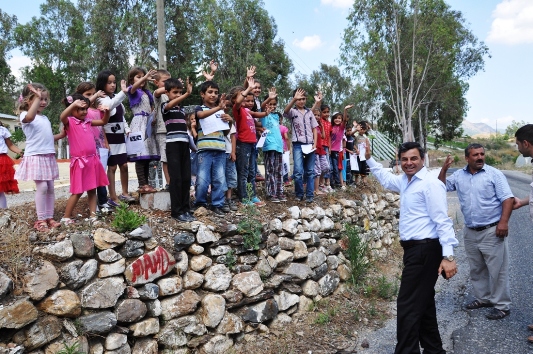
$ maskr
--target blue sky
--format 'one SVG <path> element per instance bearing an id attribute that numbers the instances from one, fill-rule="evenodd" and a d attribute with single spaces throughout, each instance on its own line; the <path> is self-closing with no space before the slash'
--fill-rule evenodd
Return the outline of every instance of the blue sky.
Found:
<path id="1" fill-rule="evenodd" d="M 533 0 L 445 0 L 454 9 L 462 12 L 474 34 L 488 45 L 492 58 L 486 58 L 485 70 L 479 73 L 469 81 L 470 88 L 467 97 L 470 108 L 465 118 L 472 122 L 483 122 L 499 129 L 503 128 L 514 120 L 533 123 L 533 117 L 529 103 L 533 101 Z M 284 40 L 287 53 L 293 62 L 295 70 L 306 75 L 319 68 L 320 63 L 337 64 L 343 31 L 348 25 L 346 18 L 352 5 L 353 0 L 263 0 L 267 11 L 274 17 L 278 28 L 278 36 Z M 33 16 L 39 16 L 39 5 L 43 0 L 25 0 L 23 6 L 16 2 L 12 1 L 2 5 L 2 10 L 17 16 L 20 23 L 25 23 Z M 15 51 L 10 62 L 13 70 L 30 63 L 29 59 L 21 56 L 20 52 Z"/>

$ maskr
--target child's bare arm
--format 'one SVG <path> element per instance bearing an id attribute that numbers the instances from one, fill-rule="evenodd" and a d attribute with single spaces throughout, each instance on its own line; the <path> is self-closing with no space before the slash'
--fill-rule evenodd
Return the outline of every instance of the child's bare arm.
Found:
<path id="1" fill-rule="evenodd" d="M 23 154 L 23 151 L 19 148 L 12 142 L 10 138 L 5 138 L 5 141 L 6 145 L 9 149 L 10 150 L 15 153 L 21 155 Z"/>
<path id="2" fill-rule="evenodd" d="M 60 133 L 54 135 L 54 141 L 56 141 L 61 139 L 65 137 L 66 137 L 65 127 L 63 126 L 61 127 L 60 128 Z"/>
<path id="3" fill-rule="evenodd" d="M 264 110 L 264 109 L 271 101 L 276 99 L 277 97 L 276 89 L 277 88 L 273 87 L 269 89 L 269 93 L 268 97 L 261 105 L 261 109 Z"/>
<path id="4" fill-rule="evenodd" d="M 136 90 L 140 88 L 144 83 L 152 78 L 157 72 L 157 70 L 150 70 L 149 72 L 131 86 L 130 90 L 130 94 L 132 94 L 136 92 Z"/>
<path id="5" fill-rule="evenodd" d="M 198 111 L 196 113 L 196 118 L 198 119 L 202 119 L 206 118 L 219 111 L 225 109 L 225 102 L 226 98 L 225 94 L 223 94 L 220 99 L 220 101 L 218 105 L 208 110 Z"/>
<path id="6" fill-rule="evenodd" d="M 315 129 L 313 129 L 313 149 L 316 149 L 317 139 L 317 130 Z"/>
<path id="7" fill-rule="evenodd" d="M 235 134 L 231 134 L 231 139 L 232 151 L 230 155 L 230 157 L 231 161 L 235 162 L 236 160 L 236 139 Z"/>
<path id="8" fill-rule="evenodd" d="M 38 108 L 39 108 L 42 90 L 40 89 L 36 89 L 30 84 L 28 84 L 28 88 L 35 94 L 35 96 L 27 112 L 25 118 L 21 121 L 24 123 L 28 123 L 32 122 L 35 118 L 36 117 Z"/>
<path id="9" fill-rule="evenodd" d="M 354 107 L 354 105 L 347 105 L 346 107 L 345 105 L 343 116 L 343 124 L 345 125 L 347 123 L 348 119 L 347 110 L 348 110 Z"/>
<path id="10" fill-rule="evenodd" d="M 305 91 L 301 88 L 297 90 L 293 98 L 292 99 L 285 108 L 284 111 L 285 114 L 288 114 L 290 110 L 298 99 L 305 98 Z"/>
<path id="11" fill-rule="evenodd" d="M 248 80 L 246 81 L 248 85 L 245 90 L 240 92 L 237 96 L 235 100 L 234 105 L 235 109 L 239 110 L 241 106 L 244 99 L 247 95 L 249 95 L 253 88 L 255 80 L 251 77 L 246 79 Z"/>
<path id="12" fill-rule="evenodd" d="M 252 67 L 247 67 L 247 74 L 244 83 L 244 87 L 245 89 L 249 87 L 249 84 L 248 79 L 254 77 L 256 73 L 256 67 L 254 66 L 250 66 Z"/>
<path id="13" fill-rule="evenodd" d="M 186 98 L 192 93 L 192 83 L 190 83 L 189 78 L 187 78 L 186 83 L 187 91 L 182 95 L 168 102 L 165 106 L 164 110 L 167 111 L 178 105 Z"/>
<path id="14" fill-rule="evenodd" d="M 88 106 L 87 105 L 84 101 L 80 100 L 75 100 L 77 101 L 72 102 L 69 106 L 64 109 L 61 114 L 60 117 L 61 122 L 63 123 L 65 127 L 68 127 L 68 116 L 72 116 L 72 112 L 80 108 L 85 108 Z M 73 98 L 69 96 L 70 100 Z"/>
<path id="15" fill-rule="evenodd" d="M 98 91 L 89 98 L 89 100 L 91 104 L 92 105 L 98 98 L 102 98 L 106 96 L 105 92 L 101 90 Z"/>
<path id="16" fill-rule="evenodd" d="M 104 112 L 104 117 L 103 115 L 102 119 L 94 120 L 91 121 L 91 125 L 94 126 L 102 126 L 108 123 L 110 116 L 110 112 L 109 107 L 101 105 L 102 106 L 98 106 L 98 110 L 99 110 L 102 112 Z"/>
<path id="17" fill-rule="evenodd" d="M 315 101 L 313 107 L 312 105 L 311 111 L 316 110 L 314 109 L 319 108 L 323 98 L 322 92 L 320 91 L 318 91 L 315 95 L 314 97 Z"/>
<path id="18" fill-rule="evenodd" d="M 162 87 L 157 89 L 153 92 L 153 96 L 157 98 L 158 98 L 167 91 L 164 89 L 166 88 Z"/>

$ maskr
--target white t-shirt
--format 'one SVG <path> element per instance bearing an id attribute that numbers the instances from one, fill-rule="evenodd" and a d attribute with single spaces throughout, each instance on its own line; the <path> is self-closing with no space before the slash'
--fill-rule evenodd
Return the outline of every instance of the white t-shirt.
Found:
<path id="1" fill-rule="evenodd" d="M 29 123 L 22 122 L 28 112 L 25 111 L 20 114 L 20 121 L 22 125 L 22 129 L 26 137 L 26 146 L 24 156 L 29 156 L 45 154 L 55 154 L 54 139 L 54 135 L 52 131 L 51 123 L 47 117 L 43 115 L 37 114 L 34 120 Z"/>
<path id="2" fill-rule="evenodd" d="M 0 154 L 4 154 L 8 152 L 8 148 L 4 140 L 11 137 L 11 135 L 7 128 L 0 126 Z"/>
<path id="3" fill-rule="evenodd" d="M 225 152 L 229 154 L 231 154 L 232 150 L 231 135 L 236 134 L 236 131 L 235 124 L 232 124 L 228 134 L 225 137 Z"/>

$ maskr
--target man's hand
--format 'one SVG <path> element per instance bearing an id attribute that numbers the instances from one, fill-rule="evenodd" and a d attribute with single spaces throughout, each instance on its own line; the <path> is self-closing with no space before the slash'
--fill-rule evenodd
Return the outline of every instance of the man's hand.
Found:
<path id="1" fill-rule="evenodd" d="M 513 210 L 517 209 L 529 204 L 529 197 L 523 198 L 525 199 L 520 199 L 516 197 L 514 197 L 513 208 Z"/>
<path id="2" fill-rule="evenodd" d="M 452 278 L 456 273 L 457 275 L 457 266 L 455 261 L 449 261 L 445 259 L 443 259 L 440 265 L 438 271 L 439 276 L 443 270 L 446 274 L 446 278 L 448 279 Z"/>
<path id="3" fill-rule="evenodd" d="M 371 155 L 371 151 L 370 144 L 365 144 L 366 146 L 365 152 L 365 156 L 366 160 L 370 159 L 372 157 Z"/>
<path id="4" fill-rule="evenodd" d="M 453 159 L 451 155 L 449 154 L 443 164 L 442 169 L 443 169 L 447 171 L 450 167 L 453 162 Z"/>
<path id="5" fill-rule="evenodd" d="M 501 220 L 500 220 L 496 227 L 496 236 L 501 237 L 507 237 L 508 235 L 508 222 Z"/>

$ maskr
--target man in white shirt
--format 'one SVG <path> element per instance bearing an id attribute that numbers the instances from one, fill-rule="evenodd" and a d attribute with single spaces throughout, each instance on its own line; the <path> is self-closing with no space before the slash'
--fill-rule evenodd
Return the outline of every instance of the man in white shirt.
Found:
<path id="1" fill-rule="evenodd" d="M 402 278 L 397 303 L 397 343 L 394 354 L 420 353 L 420 345 L 426 354 L 446 354 L 443 349 L 437 322 L 434 296 L 435 292 L 434 288 L 438 275 L 442 272 L 446 274 L 446 278 L 451 278 L 458 272 L 452 249 L 458 244 L 453 228 L 453 224 L 447 213 L 446 189 L 444 185 L 424 167 L 424 149 L 416 142 L 407 142 L 400 145 L 398 155 L 404 175 L 395 175 L 383 169 L 382 165 L 373 159 L 368 145 L 366 152 L 367 163 L 372 173 L 385 188 L 400 193 L 400 219 L 399 228 L 401 245 L 404 249 Z"/>

